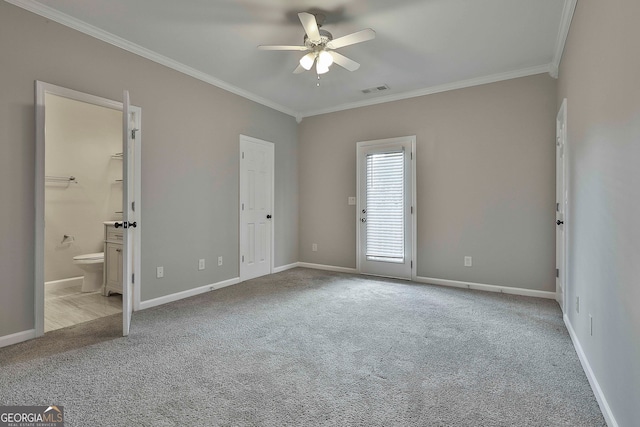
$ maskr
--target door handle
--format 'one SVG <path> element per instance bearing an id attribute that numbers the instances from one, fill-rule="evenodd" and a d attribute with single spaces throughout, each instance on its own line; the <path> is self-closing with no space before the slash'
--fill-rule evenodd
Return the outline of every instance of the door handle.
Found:
<path id="1" fill-rule="evenodd" d="M 556 223 L 558 226 L 564 224 L 564 221 L 560 220 L 557 220 Z"/>
<path id="2" fill-rule="evenodd" d="M 272 216 L 273 215 L 267 214 L 266 218 L 269 219 L 273 218 L 272 217 Z"/>
<path id="3" fill-rule="evenodd" d="M 115 222 L 114 224 L 114 228 L 118 228 L 121 227 L 125 228 L 125 229 L 129 227 L 136 228 L 137 226 L 137 222 L 130 222 L 126 221 L 122 223 Z"/>

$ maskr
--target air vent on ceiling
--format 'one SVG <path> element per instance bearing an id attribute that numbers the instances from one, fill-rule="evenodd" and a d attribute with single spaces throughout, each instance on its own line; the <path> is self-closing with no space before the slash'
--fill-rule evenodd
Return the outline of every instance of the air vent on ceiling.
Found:
<path id="1" fill-rule="evenodd" d="M 383 91 L 389 89 L 388 85 L 384 84 L 384 85 L 373 87 L 361 90 L 362 93 L 367 94 Z"/>

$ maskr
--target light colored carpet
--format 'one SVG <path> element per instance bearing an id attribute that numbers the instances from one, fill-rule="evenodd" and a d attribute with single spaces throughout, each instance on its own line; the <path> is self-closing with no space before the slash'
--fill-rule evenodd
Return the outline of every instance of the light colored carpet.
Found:
<path id="1" fill-rule="evenodd" d="M 67 426 L 172 426 L 176 425 L 245 426 L 599 426 L 606 425 L 561 319 L 560 309 L 554 301 L 434 286 L 305 269 L 294 269 L 134 314 L 130 337 L 118 337 L 121 316 L 116 315 L 50 333 L 43 338 L 0 349 L 0 405 L 64 405 Z"/>

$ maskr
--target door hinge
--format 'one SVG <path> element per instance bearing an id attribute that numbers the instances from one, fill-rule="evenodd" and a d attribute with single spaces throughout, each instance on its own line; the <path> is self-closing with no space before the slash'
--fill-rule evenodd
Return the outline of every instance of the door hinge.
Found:
<path id="1" fill-rule="evenodd" d="M 131 132 L 131 139 L 135 139 L 133 140 L 137 139 L 135 138 L 136 132 L 139 130 L 137 129 L 132 129 Z"/>
<path id="2" fill-rule="evenodd" d="M 132 211 L 135 211 L 135 202 L 134 200 L 131 204 L 131 207 Z"/>
<path id="3" fill-rule="evenodd" d="M 411 259 L 410 264 L 411 269 L 413 266 L 413 262 Z"/>
<path id="4" fill-rule="evenodd" d="M 556 278 L 559 278 L 559 270 L 560 269 L 556 268 Z"/>
<path id="5" fill-rule="evenodd" d="M 132 283 L 135 283 L 135 274 L 132 274 Z"/>
<path id="6" fill-rule="evenodd" d="M 560 208 L 560 204 L 558 201 L 556 204 L 556 212 L 559 212 L 560 211 L 559 206 Z"/>
<path id="7" fill-rule="evenodd" d="M 413 152 L 411 152 L 410 155 L 410 159 L 413 160 Z"/>
<path id="8" fill-rule="evenodd" d="M 245 153 L 243 151 L 242 153 L 242 159 L 246 158 L 245 157 Z"/>
<path id="9" fill-rule="evenodd" d="M 242 257 L 242 262 L 244 262 L 244 254 Z"/>
<path id="10" fill-rule="evenodd" d="M 413 214 L 413 206 L 411 206 L 411 214 Z"/>
<path id="11" fill-rule="evenodd" d="M 242 203 L 241 206 L 242 211 L 244 211 L 244 203 Z"/>

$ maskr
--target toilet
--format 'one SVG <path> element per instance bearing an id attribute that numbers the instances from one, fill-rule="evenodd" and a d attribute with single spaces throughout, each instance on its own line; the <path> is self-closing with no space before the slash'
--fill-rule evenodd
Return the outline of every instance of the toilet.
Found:
<path id="1" fill-rule="evenodd" d="M 84 271 L 83 283 L 81 289 L 82 292 L 92 292 L 99 291 L 103 285 L 103 276 L 104 252 L 99 253 L 85 254 L 74 257 L 73 261 L 75 265 Z"/>

